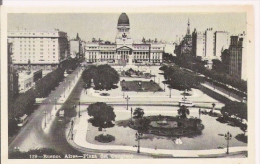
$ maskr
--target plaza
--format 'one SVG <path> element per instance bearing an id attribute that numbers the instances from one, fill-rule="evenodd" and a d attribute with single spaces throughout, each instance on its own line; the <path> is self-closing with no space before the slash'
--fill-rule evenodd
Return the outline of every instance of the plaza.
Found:
<path id="1" fill-rule="evenodd" d="M 134 109 L 138 107 L 144 109 L 144 116 L 153 116 L 157 115 L 168 116 L 178 116 L 178 101 L 180 101 L 183 96 L 183 91 L 173 89 L 171 90 L 167 87 L 165 87 L 165 91 L 159 92 L 143 92 L 131 91 L 123 92 L 120 83 L 123 79 L 127 81 L 143 80 L 149 82 L 151 79 L 137 78 L 132 78 L 120 77 L 118 88 L 110 90 L 97 90 L 92 94 L 89 93 L 89 89 L 85 90 L 83 88 L 80 95 L 81 107 L 81 118 L 77 117 L 73 118 L 75 125 L 73 129 L 74 133 L 73 141 L 68 138 L 69 143 L 73 142 L 75 147 L 84 148 L 94 150 L 98 150 L 102 152 L 136 152 L 137 149 L 133 146 L 137 144 L 135 135 L 136 131 L 128 126 L 120 124 L 121 121 L 128 120 L 131 118 L 130 108 Z M 169 137 L 150 134 L 144 134 L 140 141 L 141 149 L 140 147 L 141 152 L 153 154 L 173 154 L 185 157 L 198 157 L 204 154 L 224 154 L 226 151 L 226 141 L 224 137 L 225 133 L 230 132 L 234 137 L 239 134 L 243 133 L 239 127 L 235 127 L 218 122 L 215 117 L 207 115 L 199 115 L 199 108 L 202 108 L 207 111 L 212 110 L 212 103 L 216 103 L 216 109 L 219 109 L 225 105 L 210 97 L 201 91 L 193 88 L 190 96 L 187 96 L 189 100 L 194 101 L 197 107 L 189 108 L 190 112 L 189 118 L 200 118 L 205 128 L 203 129 L 201 134 L 190 136 L 185 136 L 181 137 L 182 144 L 175 144 L 176 136 Z M 116 115 L 116 119 L 113 127 L 100 131 L 89 122 L 90 117 L 88 116 L 87 109 L 89 103 L 97 102 L 105 102 L 113 107 Z M 240 152 L 247 151 L 247 144 L 233 138 L 230 142 L 230 152 Z M 115 137 L 115 141 L 107 143 L 102 143 L 95 140 L 95 137 L 104 132 Z M 150 69 L 157 78 L 163 79 L 163 76 L 157 65 L 150 68 Z M 130 97 L 128 109 L 126 103 L 126 97 Z M 102 96 L 101 93 L 108 93 L 108 96 Z M 163 89 L 164 88 L 163 84 L 158 81 Z M 178 150 L 182 152 L 176 152 Z"/>
<path id="2" fill-rule="evenodd" d="M 222 124 L 216 121 L 215 119 L 205 115 L 206 116 L 201 116 L 202 121 L 205 126 L 202 134 L 197 136 L 191 137 L 181 137 L 183 144 L 178 145 L 173 141 L 177 138 L 171 137 L 166 137 L 151 135 L 144 135 L 140 142 L 141 146 L 141 152 L 155 154 L 171 154 L 178 155 L 182 157 L 189 157 L 210 154 L 224 154 L 226 151 L 226 141 L 223 137 L 227 130 L 235 136 L 242 131 L 237 127 L 235 128 L 228 125 Z M 122 152 L 127 151 L 136 152 L 136 148 L 132 147 L 138 143 L 135 139 L 135 133 L 136 131 L 128 127 L 124 127 L 116 125 L 111 128 L 106 128 L 106 133 L 115 136 L 115 141 L 108 143 L 101 143 L 94 140 L 94 137 L 99 134 L 103 132 L 99 132 L 97 127 L 94 127 L 87 121 L 89 117 L 85 111 L 80 119 L 76 118 L 76 123 L 74 129 L 75 133 L 74 140 L 75 144 L 81 147 L 88 149 L 98 150 L 103 152 L 112 151 L 110 152 L 118 151 Z M 159 113 L 163 115 L 175 115 L 178 113 L 174 109 L 167 107 L 160 107 L 160 111 L 158 111 L 158 107 L 143 107 L 145 110 L 145 115 L 155 115 Z M 236 139 L 232 139 L 230 147 L 231 152 L 243 151 L 247 151 L 247 144 L 240 142 Z M 125 119 L 129 119 L 130 112 L 125 109 L 121 107 L 116 107 L 115 110 L 116 116 L 117 114 L 116 120 Z M 198 116 L 198 109 L 194 108 L 195 109 L 191 109 L 191 116 Z"/>

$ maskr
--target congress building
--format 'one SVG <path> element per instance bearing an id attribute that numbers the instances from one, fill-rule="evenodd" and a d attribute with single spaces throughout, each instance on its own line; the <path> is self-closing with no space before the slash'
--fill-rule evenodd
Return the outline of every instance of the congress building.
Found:
<path id="1" fill-rule="evenodd" d="M 147 64 L 158 64 L 162 63 L 162 57 L 164 50 L 165 44 L 157 41 L 156 39 L 153 41 L 147 41 L 143 40 L 139 43 L 134 43 L 130 33 L 130 22 L 128 17 L 126 13 L 122 13 L 119 17 L 117 27 L 117 33 L 115 43 L 108 42 L 94 41 L 86 43 L 86 48 L 85 57 L 87 62 L 92 63 L 99 62 L 103 62 L 117 64 L 128 64 L 128 65 L 140 63 Z"/>

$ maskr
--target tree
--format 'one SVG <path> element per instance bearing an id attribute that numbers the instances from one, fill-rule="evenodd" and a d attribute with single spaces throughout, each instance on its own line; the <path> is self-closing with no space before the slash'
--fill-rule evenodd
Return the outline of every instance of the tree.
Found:
<path id="1" fill-rule="evenodd" d="M 144 110 L 141 108 L 137 108 L 135 110 L 134 109 L 133 118 L 137 119 L 138 118 L 142 118 L 144 114 Z"/>
<path id="2" fill-rule="evenodd" d="M 245 132 L 247 131 L 247 125 L 246 124 L 242 124 L 244 125 L 240 126 L 240 128 L 244 133 L 245 136 Z"/>
<path id="3" fill-rule="evenodd" d="M 64 69 L 62 68 L 57 68 L 57 69 L 48 74 L 41 79 L 36 82 L 35 87 L 35 91 L 34 89 L 35 95 L 33 96 L 41 98 L 41 97 L 45 97 L 53 90 L 57 85 L 58 87 L 60 80 L 61 82 L 64 77 Z"/>
<path id="4" fill-rule="evenodd" d="M 178 108 L 178 114 L 179 114 L 181 118 L 187 118 L 187 115 L 191 114 L 190 113 L 189 109 L 185 106 L 183 104 L 180 108 L 179 110 Z"/>
<path id="5" fill-rule="evenodd" d="M 169 78 L 168 83 L 170 84 L 171 88 L 179 90 L 187 91 L 185 90 L 190 91 L 191 89 L 191 88 L 195 87 L 200 84 L 201 80 L 200 77 L 199 77 L 196 75 L 182 71 L 175 71 L 169 75 L 168 80 Z"/>
<path id="6" fill-rule="evenodd" d="M 88 115 L 93 117 L 93 125 L 102 128 L 107 128 L 111 126 L 112 125 L 112 121 L 115 121 L 116 114 L 115 116 L 114 109 L 112 107 L 107 105 L 106 103 L 102 102 L 98 102 L 96 103 L 90 104 L 88 108 L 87 107 Z"/>
<path id="7" fill-rule="evenodd" d="M 98 66 L 90 66 L 86 69 L 83 72 L 82 77 L 87 86 L 90 86 L 91 82 L 91 80 L 92 78 L 96 89 L 106 89 L 108 90 L 113 88 L 113 86 L 119 82 L 119 75 L 117 71 L 115 69 L 108 65 L 100 65 Z"/>
<path id="8" fill-rule="evenodd" d="M 14 135 L 15 133 L 19 128 L 17 124 L 18 124 L 18 120 L 17 119 L 13 117 L 9 117 L 8 120 L 8 135 L 9 137 Z"/>
<path id="9" fill-rule="evenodd" d="M 148 131 L 150 123 L 151 123 L 151 120 L 145 117 L 144 118 L 140 118 L 138 121 L 138 132 L 144 132 Z"/>
<path id="10" fill-rule="evenodd" d="M 214 70 L 218 72 L 222 72 L 223 71 L 222 68 L 222 62 L 221 61 L 217 59 L 213 59 L 212 61 L 213 65 L 212 66 L 212 70 Z"/>
<path id="11" fill-rule="evenodd" d="M 247 119 L 247 105 L 245 103 L 234 101 L 232 101 L 228 103 L 223 107 L 222 106 L 221 112 L 223 116 L 228 117 L 234 115 L 237 117 L 239 117 L 241 121 L 244 119 L 248 120 Z"/>

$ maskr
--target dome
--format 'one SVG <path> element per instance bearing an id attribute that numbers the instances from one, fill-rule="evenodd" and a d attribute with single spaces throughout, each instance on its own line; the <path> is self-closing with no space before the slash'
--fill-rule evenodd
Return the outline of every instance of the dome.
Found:
<path id="1" fill-rule="evenodd" d="M 127 15 L 125 14 L 127 13 L 122 13 L 119 18 L 118 21 L 118 26 L 123 25 L 129 25 L 130 23 L 129 24 L 129 19 Z"/>

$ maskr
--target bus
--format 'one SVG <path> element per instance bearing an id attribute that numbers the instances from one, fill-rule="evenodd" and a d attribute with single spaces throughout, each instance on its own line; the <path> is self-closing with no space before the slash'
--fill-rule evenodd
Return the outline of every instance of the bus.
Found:
<path id="1" fill-rule="evenodd" d="M 19 118 L 19 123 L 17 124 L 19 128 L 20 127 L 21 127 L 25 125 L 28 120 L 28 116 L 25 114 Z"/>

